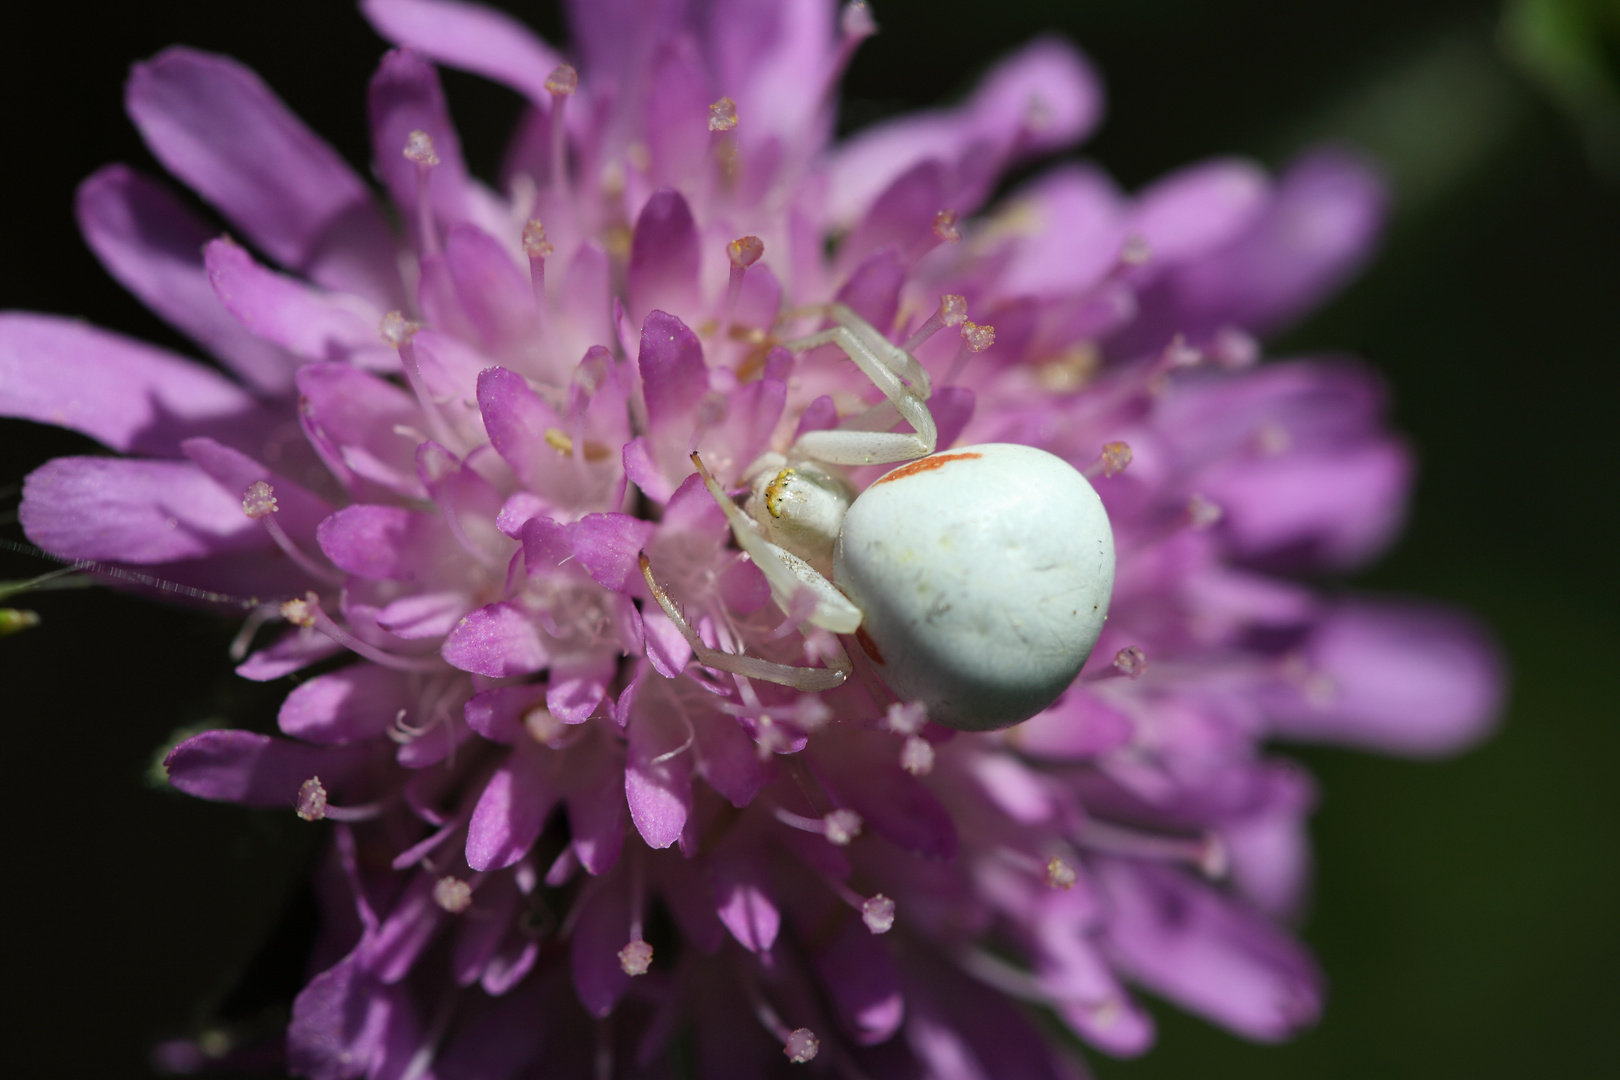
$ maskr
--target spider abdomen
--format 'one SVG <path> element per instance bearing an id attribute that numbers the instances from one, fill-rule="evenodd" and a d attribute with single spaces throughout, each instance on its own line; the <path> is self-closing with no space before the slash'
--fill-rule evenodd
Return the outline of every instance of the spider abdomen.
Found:
<path id="1" fill-rule="evenodd" d="M 1016 444 L 985 444 L 932 455 L 904 464 L 881 477 L 856 499 L 845 516 L 835 555 L 835 582 L 863 612 L 858 640 L 887 685 L 901 700 L 925 702 L 931 720 L 962 730 L 992 730 L 1018 724 L 1051 704 L 1074 680 L 1096 642 L 1106 618 L 1114 577 L 1114 546 L 1107 514 L 1089 482 L 1067 463 L 1044 451 Z"/>

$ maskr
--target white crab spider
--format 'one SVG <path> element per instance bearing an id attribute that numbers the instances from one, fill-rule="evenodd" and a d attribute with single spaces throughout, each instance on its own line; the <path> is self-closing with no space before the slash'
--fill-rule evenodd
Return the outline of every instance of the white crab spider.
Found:
<path id="1" fill-rule="evenodd" d="M 842 304 L 826 309 L 838 326 L 785 344 L 794 352 L 836 343 L 879 389 L 914 432 L 861 430 L 862 424 L 889 426 L 894 418 L 882 405 L 834 430 L 806 432 L 783 454 L 767 453 L 744 473 L 753 485 L 745 513 L 693 454 L 693 461 L 741 547 L 761 569 L 781 610 L 803 614 L 813 598 L 806 622 L 839 635 L 853 635 L 888 688 L 903 701 L 921 701 L 934 721 L 961 730 L 990 730 L 1018 724 L 1051 704 L 1073 681 L 1095 644 L 1107 614 L 1114 576 L 1113 538 L 1106 512 L 1088 481 L 1065 461 L 1038 449 L 1014 444 L 983 444 L 936 455 L 937 430 L 927 404 L 930 382 L 916 359 Z M 644 555 L 641 567 L 653 595 L 691 644 L 700 665 L 813 692 L 841 685 L 852 668 L 843 654 L 824 668 L 792 666 L 708 648 L 655 579 Z M 833 466 L 909 462 L 876 480 L 859 497 Z"/>

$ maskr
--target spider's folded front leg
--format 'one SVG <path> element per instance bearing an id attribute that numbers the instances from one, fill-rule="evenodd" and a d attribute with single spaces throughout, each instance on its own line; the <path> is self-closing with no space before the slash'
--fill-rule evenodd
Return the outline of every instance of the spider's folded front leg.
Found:
<path id="1" fill-rule="evenodd" d="M 926 373 L 910 354 L 884 339 L 874 328 L 842 304 L 831 306 L 829 313 L 841 325 L 784 344 L 789 350 L 802 351 L 826 344 L 836 344 L 884 394 L 905 421 L 915 429 L 913 433 L 840 429 L 806 432 L 796 442 L 789 453 L 837 465 L 883 464 L 913 460 L 934 453 L 938 431 L 925 401 L 931 391 Z"/>

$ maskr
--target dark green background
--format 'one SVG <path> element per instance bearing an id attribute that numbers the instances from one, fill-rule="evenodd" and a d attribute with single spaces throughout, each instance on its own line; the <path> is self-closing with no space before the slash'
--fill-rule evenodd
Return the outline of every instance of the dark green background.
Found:
<path id="1" fill-rule="evenodd" d="M 1406 541 L 1353 587 L 1423 593 L 1472 606 L 1494 625 L 1513 663 L 1513 695 L 1504 727 L 1490 743 L 1453 761 L 1419 764 L 1321 748 L 1298 752 L 1320 776 L 1318 901 L 1303 931 L 1332 977 L 1332 994 L 1322 1026 L 1285 1047 L 1254 1047 L 1163 1006 L 1161 1045 L 1138 1063 L 1088 1055 L 1101 1077 L 1576 1077 L 1617 1075 L 1616 896 L 1617 623 L 1615 438 L 1620 430 L 1620 182 L 1603 175 L 1576 125 L 1503 58 L 1498 4 L 1467 2 L 1217 0 L 877 3 L 882 33 L 859 54 L 846 89 L 848 126 L 958 95 L 996 54 L 1051 28 L 1077 40 L 1107 77 L 1108 119 L 1084 150 L 1130 187 L 1205 155 L 1242 152 L 1275 166 L 1322 137 L 1351 138 L 1385 159 L 1400 199 L 1383 253 L 1361 281 L 1271 351 L 1353 350 L 1377 365 L 1396 390 L 1396 421 L 1419 445 L 1423 471 Z M 28 1004 L 8 1017 L 8 1059 L 28 1058 L 28 1075 L 140 1076 L 149 1042 L 224 1010 L 252 1016 L 260 1001 L 231 988 L 250 956 L 263 957 L 249 985 L 267 992 L 297 977 L 297 948 L 262 947 L 278 923 L 293 942 L 306 915 L 295 883 L 315 833 L 291 818 L 194 803 L 145 786 L 150 755 L 178 727 L 216 721 L 267 726 L 280 693 L 231 678 L 224 650 L 233 629 L 220 621 L 94 590 L 30 597 L 44 625 L 0 643 L 0 724 L 9 763 L 7 982 Z M 77 238 L 70 213 L 73 185 L 109 159 L 155 168 L 121 114 L 120 87 L 127 64 L 175 41 L 234 54 L 256 67 L 304 118 L 364 167 L 364 86 L 383 44 L 337 0 L 231 5 L 166 1 L 101 8 L 12 4 L 0 18 L 5 43 L 0 305 L 69 313 L 190 351 L 104 276 Z M 510 94 L 453 73 L 446 82 L 475 167 L 489 175 L 518 105 Z M 51 455 L 87 451 L 88 441 L 22 422 L 0 422 L 0 489 Z M 0 552 L 0 579 L 38 572 L 40 564 Z M 556 41 L 556 12 L 511 4 Z M 0 502 L 0 536 L 16 538 L 14 490 Z"/>

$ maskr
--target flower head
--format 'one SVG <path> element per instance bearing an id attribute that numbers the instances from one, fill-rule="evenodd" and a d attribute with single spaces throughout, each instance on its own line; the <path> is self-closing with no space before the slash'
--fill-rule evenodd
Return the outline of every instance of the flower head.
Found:
<path id="1" fill-rule="evenodd" d="M 998 176 L 1021 159 L 1070 146 L 1095 124 L 1101 101 L 1091 69 L 1068 45 L 1042 40 L 997 66 L 965 103 L 829 143 L 837 77 L 874 22 L 864 3 L 576 4 L 569 59 L 495 12 L 444 0 L 367 0 L 365 14 L 393 42 L 370 87 L 375 172 L 398 216 L 396 229 L 362 180 L 234 61 L 176 47 L 134 70 L 128 108 L 153 152 L 242 238 L 218 237 L 160 183 L 112 166 L 84 183 L 78 209 L 87 239 L 111 272 L 231 374 L 50 315 L 0 315 L 0 411 L 72 426 L 131 456 L 57 459 L 28 478 L 21 519 L 41 548 L 262 600 L 249 625 L 286 624 L 238 668 L 250 680 L 305 673 L 280 708 L 280 736 L 213 730 L 180 744 L 166 762 L 178 789 L 329 821 L 326 967 L 294 1004 L 287 1055 L 299 1076 L 589 1074 L 594 1060 L 657 1061 L 685 1029 L 698 1075 L 725 1077 L 825 1059 L 847 1075 L 1068 1075 L 1028 1012 L 1045 1007 L 1082 1039 L 1111 1053 L 1137 1053 L 1153 1040 L 1137 984 L 1255 1039 L 1283 1038 L 1317 1016 L 1321 977 L 1284 927 L 1304 889 L 1310 778 L 1263 749 L 1269 738 L 1331 739 L 1413 753 L 1446 752 L 1479 734 L 1499 693 L 1493 655 L 1466 619 L 1430 608 L 1321 596 L 1285 574 L 1359 565 L 1397 530 L 1411 465 L 1368 372 L 1339 361 L 1259 362 L 1260 336 L 1317 302 L 1361 262 L 1377 233 L 1382 191 L 1364 164 L 1334 151 L 1311 155 L 1274 180 L 1240 160 L 1205 162 L 1129 196 L 1093 167 L 1060 165 L 992 206 Z M 1018 442 L 1047 450 L 1096 483 L 1119 559 L 1108 621 L 1077 680 L 1024 724 L 985 734 L 931 722 L 926 689 L 897 700 L 873 642 L 822 625 L 836 515 L 795 589 L 737 546 L 789 496 L 849 501 L 887 466 L 812 466 L 789 491 L 786 453 L 858 433 L 904 439 L 917 401 L 942 448 Z M 498 193 L 468 175 L 433 63 L 495 78 L 529 99 Z M 871 371 L 816 343 L 835 327 L 870 338 Z"/>

